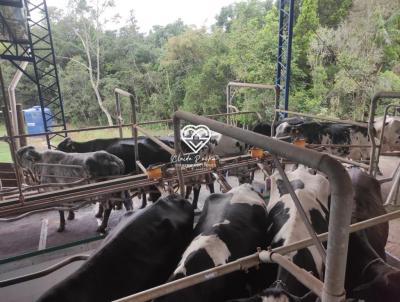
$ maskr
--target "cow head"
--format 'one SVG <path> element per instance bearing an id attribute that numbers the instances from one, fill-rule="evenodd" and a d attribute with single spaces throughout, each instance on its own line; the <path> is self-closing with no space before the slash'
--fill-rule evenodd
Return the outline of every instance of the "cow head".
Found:
<path id="1" fill-rule="evenodd" d="M 386 271 L 382 271 L 376 274 L 374 278 L 369 282 L 363 284 L 359 286 L 352 290 L 349 294 L 352 298 L 374 302 L 383 301 L 398 301 L 400 294 L 400 290 L 398 285 L 400 284 L 400 273 L 397 269 L 393 268 L 381 267 Z"/>
<path id="2" fill-rule="evenodd" d="M 68 137 L 64 139 L 64 140 L 59 143 L 56 149 L 57 150 L 69 153 L 74 152 L 76 152 L 76 149 L 75 142 L 71 140 L 72 139 Z"/>
<path id="3" fill-rule="evenodd" d="M 305 120 L 303 118 L 299 117 L 294 117 L 290 118 L 286 118 L 282 120 L 280 124 L 276 127 L 275 136 L 276 137 L 294 136 L 294 135 L 299 133 L 299 126 L 303 124 L 304 124 Z"/>
<path id="4" fill-rule="evenodd" d="M 19 149 L 16 154 L 17 155 L 17 159 L 20 165 L 24 168 L 31 170 L 33 169 L 33 165 L 37 162 L 39 162 L 42 158 L 42 154 L 35 150 L 35 147 L 31 146 L 26 146 Z"/>

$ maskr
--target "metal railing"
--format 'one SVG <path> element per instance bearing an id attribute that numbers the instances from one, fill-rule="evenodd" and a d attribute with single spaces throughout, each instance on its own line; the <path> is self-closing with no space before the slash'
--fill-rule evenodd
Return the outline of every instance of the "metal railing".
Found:
<path id="1" fill-rule="evenodd" d="M 382 142 L 386 118 L 390 105 L 385 109 L 384 118 L 382 128 L 382 134 L 380 138 L 379 144 L 377 145 L 374 139 L 374 125 L 376 110 L 378 102 L 384 99 L 396 99 L 400 98 L 400 92 L 377 92 L 373 97 L 371 101 L 369 117 L 368 126 L 368 131 L 371 141 L 371 146 L 372 146 L 370 158 L 370 167 L 369 171 L 370 175 L 375 176 L 378 170 L 379 160 L 379 156 L 381 152 Z"/>
<path id="2" fill-rule="evenodd" d="M 344 282 L 346 263 L 346 257 L 338 257 L 338 255 L 347 255 L 348 241 L 348 229 L 351 217 L 353 198 L 353 191 L 350 178 L 344 167 L 339 162 L 328 155 L 305 149 L 249 131 L 230 126 L 220 122 L 186 112 L 177 111 L 174 115 L 174 136 L 176 153 L 180 155 L 180 121 L 183 120 L 197 125 L 201 124 L 207 126 L 213 130 L 246 143 L 266 150 L 274 155 L 289 159 L 320 171 L 327 175 L 332 187 L 331 194 L 331 199 L 328 243 L 326 263 L 325 279 L 322 296 L 322 302 L 341 301 L 345 298 L 344 286 Z"/>
<path id="3" fill-rule="evenodd" d="M 229 82 L 226 87 L 226 113 L 230 113 L 231 109 L 236 107 L 232 106 L 232 101 L 233 97 L 231 94 L 231 87 L 248 88 L 267 90 L 271 90 L 274 91 L 275 97 L 275 104 L 278 102 L 279 105 L 279 96 L 280 92 L 279 87 L 271 84 L 258 84 L 254 83 L 234 82 Z M 226 120 L 227 124 L 230 124 L 230 115 L 229 117 L 228 115 Z M 261 120 L 261 116 L 257 112 L 259 120 Z"/>

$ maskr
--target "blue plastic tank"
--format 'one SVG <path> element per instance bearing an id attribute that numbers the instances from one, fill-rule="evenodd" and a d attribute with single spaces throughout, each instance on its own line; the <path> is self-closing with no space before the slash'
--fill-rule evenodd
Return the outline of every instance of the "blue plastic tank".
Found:
<path id="1" fill-rule="evenodd" d="M 31 108 L 23 110 L 28 134 L 34 134 L 38 133 L 45 132 L 44 124 L 42 116 L 42 111 L 40 106 L 34 106 Z M 44 110 L 49 130 L 53 123 L 51 111 L 47 106 Z"/>

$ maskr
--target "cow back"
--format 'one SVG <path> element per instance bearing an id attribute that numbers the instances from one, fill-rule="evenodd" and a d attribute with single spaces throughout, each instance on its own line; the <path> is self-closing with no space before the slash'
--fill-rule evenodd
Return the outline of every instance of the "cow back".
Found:
<path id="1" fill-rule="evenodd" d="M 153 287 L 165 282 L 176 266 L 183 251 L 189 242 L 192 235 L 193 218 L 194 214 L 190 202 L 174 195 L 159 200 L 151 206 L 128 216 L 114 229 L 89 259 L 83 264 L 81 268 L 69 277 L 49 290 L 39 301 L 43 302 L 52 301 L 66 302 L 87 301 L 109 301 Z"/>
<path id="2" fill-rule="evenodd" d="M 212 194 L 205 202 L 204 210 L 194 231 L 195 237 L 185 251 L 179 264 L 170 280 L 174 280 L 221 265 L 256 252 L 258 247 L 265 248 L 268 244 L 266 228 L 268 227 L 264 201 L 249 185 L 242 185 L 224 194 Z M 210 301 L 222 301 L 235 297 L 243 297 L 249 294 L 248 289 L 254 279 L 265 281 L 260 275 L 261 271 L 251 270 L 247 274 L 243 272 L 235 272 L 179 291 L 159 299 L 156 301 Z"/>
<path id="3" fill-rule="evenodd" d="M 378 181 L 357 167 L 351 167 L 347 169 L 352 182 L 354 193 L 354 198 L 353 223 L 369 219 L 381 215 L 386 214 L 382 199 L 380 185 Z M 386 258 L 385 249 L 388 237 L 389 226 L 388 222 L 386 222 L 367 229 L 366 232 L 368 239 L 375 251 L 384 259 Z"/>

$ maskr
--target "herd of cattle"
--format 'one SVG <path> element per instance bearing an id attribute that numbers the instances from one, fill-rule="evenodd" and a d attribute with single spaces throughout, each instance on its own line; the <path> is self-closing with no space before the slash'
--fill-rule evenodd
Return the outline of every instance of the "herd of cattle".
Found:
<path id="1" fill-rule="evenodd" d="M 243 184 L 224 194 L 215 192 L 207 197 L 197 224 L 193 229 L 194 214 L 201 185 L 194 187 L 194 196 L 192 204 L 178 195 L 161 198 L 155 194 L 149 198 L 155 203 L 145 208 L 146 196 L 142 194 L 144 201 L 142 209 L 133 212 L 129 192 L 122 192 L 121 197 L 128 212 L 99 248 L 79 270 L 47 292 L 39 301 L 109 301 L 202 271 L 254 253 L 260 248 L 277 247 L 287 245 L 308 237 L 308 233 L 299 213 L 278 174 L 274 173 L 270 178 L 270 199 L 266 203 L 250 184 Z M 145 168 L 155 164 L 170 162 L 170 154 L 145 136 L 136 142 L 131 139 L 98 139 L 87 142 L 75 142 L 68 138 L 61 142 L 56 150 L 38 151 L 32 146 L 21 148 L 18 152 L 19 163 L 26 169 L 39 171 L 40 183 L 58 183 L 68 187 L 78 177 L 96 179 L 135 172 L 134 145 L 138 143 L 139 159 Z M 237 272 L 187 288 L 157 299 L 162 301 L 316 301 L 317 297 L 286 271 L 273 264 L 262 264 L 256 269 Z M 388 236 L 388 224 L 386 223 L 350 235 L 346 285 L 347 298 L 363 301 L 398 301 L 400 296 L 400 271 L 385 263 L 385 247 Z M 360 145 L 358 148 L 341 147 L 331 149 L 327 146 L 326 151 L 355 160 L 365 160 L 369 158 L 369 140 L 366 128 L 352 125 L 340 125 L 332 123 L 319 123 L 298 118 L 290 118 L 282 121 L 274 130 L 277 138 L 288 137 L 292 140 L 302 139 L 311 144 Z M 321 233 L 328 231 L 330 192 L 329 183 L 325 176 L 300 165 L 287 172 L 288 177 L 315 231 Z M 385 213 L 382 200 L 379 182 L 359 168 L 347 167 L 355 194 L 354 199 L 353 222 L 361 221 Z M 324 275 L 323 260 L 314 246 L 286 255 L 296 264 L 323 281 Z M 218 134 L 209 142 L 208 151 L 221 157 L 241 155 L 247 152 L 248 146 L 233 139 Z M 390 117 L 386 122 L 383 144 L 383 150 L 400 150 L 400 119 Z M 112 195 L 103 197 L 98 217 L 104 217 L 99 231 L 105 230 L 115 199 Z M 271 137 L 271 127 L 267 124 L 259 124 L 252 130 Z M 377 139 L 382 131 L 382 120 L 376 119 L 375 132 Z M 161 141 L 173 148 L 173 139 L 169 137 L 160 137 Z M 64 214 L 60 211 L 60 232 L 65 226 Z M 83 168 L 64 169 L 57 164 L 79 166 Z M 67 218 L 73 218 L 72 212 Z"/>
<path id="2" fill-rule="evenodd" d="M 284 246 L 309 237 L 295 206 L 277 173 L 271 177 L 271 197 L 268 203 L 248 184 L 243 184 L 225 193 L 213 193 L 207 198 L 197 224 L 193 229 L 194 209 L 188 201 L 177 195 L 169 195 L 146 208 L 126 215 L 95 252 L 75 273 L 52 288 L 40 298 L 39 302 L 111 301 L 171 281 L 227 263 L 256 252 L 260 248 Z M 210 280 L 159 298 L 154 301 L 203 301 L 316 301 L 317 297 L 287 272 L 274 264 L 263 264 L 258 267 L 246 271 L 239 271 Z M 400 294 L 400 271 L 385 262 L 385 246 L 388 234 L 388 223 L 351 234 L 345 286 L 348 299 L 355 301 L 397 301 Z M 328 228 L 330 192 L 328 179 L 302 165 L 287 173 L 316 233 L 326 232 Z M 355 193 L 353 222 L 379 215 L 384 211 L 378 182 L 360 169 L 352 167 L 349 171 Z M 295 263 L 322 280 L 324 275 L 324 263 L 315 247 L 308 247 L 286 255 Z"/>

